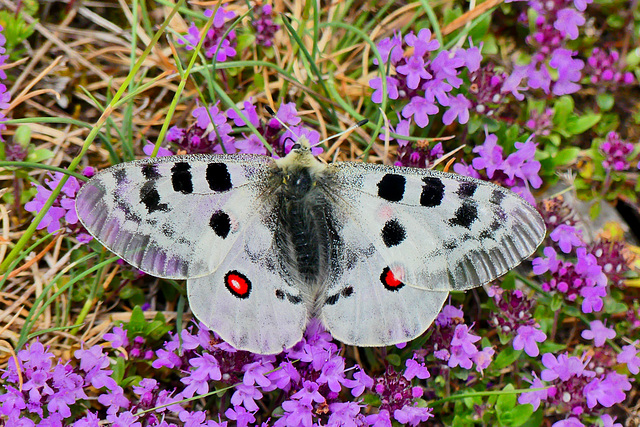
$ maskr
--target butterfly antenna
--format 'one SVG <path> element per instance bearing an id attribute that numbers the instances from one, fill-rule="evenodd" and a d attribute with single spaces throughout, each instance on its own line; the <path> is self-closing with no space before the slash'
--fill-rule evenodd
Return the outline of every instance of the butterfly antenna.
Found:
<path id="1" fill-rule="evenodd" d="M 319 141 L 318 145 L 319 145 L 328 141 L 332 139 L 334 139 L 352 131 L 357 128 L 364 125 L 364 124 L 368 123 L 368 119 L 363 119 L 345 130 L 331 136 L 321 141 Z"/>
<path id="2" fill-rule="evenodd" d="M 283 127 L 289 131 L 297 138 L 299 137 L 295 132 L 280 119 L 277 117 L 275 112 L 269 105 L 265 106 L 266 111 L 271 115 L 271 117 L 278 121 Z"/>

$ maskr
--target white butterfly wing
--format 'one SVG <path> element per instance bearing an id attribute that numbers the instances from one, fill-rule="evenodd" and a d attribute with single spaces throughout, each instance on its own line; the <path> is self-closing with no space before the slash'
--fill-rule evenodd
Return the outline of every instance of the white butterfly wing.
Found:
<path id="1" fill-rule="evenodd" d="M 546 233 L 544 223 L 536 209 L 510 191 L 486 182 L 457 175 L 426 170 L 346 162 L 329 165 L 335 184 L 328 191 L 342 226 L 343 246 L 352 250 L 341 251 L 343 259 L 336 263 L 343 266 L 326 285 L 326 299 L 321 309 L 321 318 L 332 334 L 346 343 L 363 346 L 387 345 L 410 340 L 423 333 L 438 313 L 450 290 L 465 290 L 487 283 L 504 274 L 534 252 Z M 350 261 L 350 252 L 359 254 L 356 262 Z"/>
<path id="2" fill-rule="evenodd" d="M 262 190 L 264 180 L 273 164 L 273 160 L 265 156 L 235 155 L 192 155 L 163 157 L 120 164 L 100 172 L 82 187 L 76 199 L 76 210 L 82 223 L 102 244 L 134 266 L 157 277 L 181 279 L 209 274 L 218 266 L 237 237 L 239 228 L 256 209 L 257 194 Z"/>
<path id="3" fill-rule="evenodd" d="M 302 288 L 292 284 L 291 277 L 283 268 L 273 245 L 273 233 L 259 217 L 243 226 L 242 236 L 237 239 L 226 258 L 213 274 L 193 279 L 187 280 L 187 291 L 191 309 L 196 317 L 208 327 L 216 332 L 227 342 L 236 348 L 262 354 L 276 354 L 294 345 L 301 340 L 308 318 L 307 299 L 302 293 Z"/>

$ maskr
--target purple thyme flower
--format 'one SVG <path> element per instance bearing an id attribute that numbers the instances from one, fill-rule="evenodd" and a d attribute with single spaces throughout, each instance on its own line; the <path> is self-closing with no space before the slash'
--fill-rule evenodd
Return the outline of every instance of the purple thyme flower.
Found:
<path id="1" fill-rule="evenodd" d="M 271 47 L 273 44 L 273 39 L 276 32 L 280 29 L 279 25 L 275 24 L 272 18 L 273 8 L 271 4 L 264 4 L 257 13 L 257 18 L 251 21 L 251 24 L 255 31 L 257 43 L 265 47 Z"/>
<path id="2" fill-rule="evenodd" d="M 557 243 L 562 252 L 566 253 L 570 253 L 573 247 L 582 247 L 584 244 L 581 238 L 581 231 L 572 226 L 564 224 L 560 224 L 551 232 L 549 236 L 551 240 Z"/>
<path id="3" fill-rule="evenodd" d="M 630 168 L 629 160 L 629 156 L 633 151 L 634 145 L 620 138 L 619 134 L 614 131 L 612 131 L 607 134 L 605 141 L 600 145 L 600 149 L 606 157 L 603 163 L 604 168 L 608 170 L 623 171 Z"/>
<path id="4" fill-rule="evenodd" d="M 520 350 L 524 349 L 527 355 L 534 357 L 539 356 L 539 351 L 537 343 L 541 343 L 545 341 L 547 337 L 545 333 L 533 326 L 528 325 L 524 325 L 517 328 L 516 335 L 513 341 L 513 348 L 516 350 Z"/>
<path id="5" fill-rule="evenodd" d="M 593 339 L 595 347 L 602 347 L 607 339 L 613 339 L 616 335 L 615 330 L 608 328 L 599 320 L 593 320 L 590 325 L 591 330 L 582 330 L 581 336 L 585 339 L 589 340 Z"/>
<path id="6" fill-rule="evenodd" d="M 593 408 L 598 404 L 606 407 L 610 407 L 617 403 L 623 402 L 626 398 L 624 391 L 631 390 L 632 387 L 626 375 L 623 375 L 616 372 L 610 372 L 603 378 L 595 378 L 585 387 L 584 391 L 587 401 L 588 408 Z"/>
<path id="7" fill-rule="evenodd" d="M 637 341 L 632 344 L 624 346 L 622 348 L 622 352 L 619 353 L 617 357 L 617 363 L 626 363 L 628 369 L 632 374 L 637 375 L 640 371 L 640 358 L 638 355 Z"/>

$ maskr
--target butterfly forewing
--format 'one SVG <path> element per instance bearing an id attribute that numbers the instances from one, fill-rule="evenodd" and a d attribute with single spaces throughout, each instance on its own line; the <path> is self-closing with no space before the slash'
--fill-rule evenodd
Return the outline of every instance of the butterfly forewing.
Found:
<path id="1" fill-rule="evenodd" d="M 87 229 L 103 244 L 132 265 L 152 275 L 168 278 L 185 278 L 206 275 L 215 270 L 227 253 L 229 245 L 225 243 L 236 239 L 243 222 L 255 211 L 258 197 L 273 162 L 270 158 L 262 156 L 194 155 L 155 158 L 120 164 L 100 172 L 83 186 L 76 200 L 77 215 Z"/>
<path id="2" fill-rule="evenodd" d="M 330 164 L 329 169 L 334 174 L 336 186 L 330 190 L 336 203 L 336 209 L 347 211 L 355 223 L 360 225 L 363 238 L 367 237 L 385 261 L 376 267 L 381 271 L 387 267 L 397 271 L 402 281 L 414 287 L 437 291 L 464 290 L 479 286 L 504 274 L 534 252 L 545 235 L 544 222 L 536 209 L 514 193 L 491 183 L 458 175 L 416 168 L 403 168 L 351 162 Z"/>

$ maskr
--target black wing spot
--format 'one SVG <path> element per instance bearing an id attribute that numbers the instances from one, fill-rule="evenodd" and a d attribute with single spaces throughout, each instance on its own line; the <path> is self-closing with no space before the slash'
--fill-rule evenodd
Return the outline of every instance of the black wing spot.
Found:
<path id="1" fill-rule="evenodd" d="M 389 201 L 396 202 L 400 201 L 404 196 L 406 182 L 406 178 L 401 175 L 395 174 L 385 174 L 381 180 L 377 183 L 379 197 Z"/>
<path id="2" fill-rule="evenodd" d="M 227 167 L 224 163 L 210 163 L 207 167 L 206 175 L 206 179 L 211 190 L 219 192 L 229 191 L 232 187 L 231 177 Z"/>
<path id="3" fill-rule="evenodd" d="M 460 197 L 461 198 L 467 198 L 473 196 L 477 188 L 477 184 L 476 183 L 468 182 L 462 182 L 459 187 L 457 191 L 457 193 Z"/>
<path id="4" fill-rule="evenodd" d="M 465 201 L 462 206 L 457 209 L 454 217 L 449 220 L 450 225 L 454 225 L 461 226 L 466 228 L 470 228 L 471 224 L 478 218 L 478 214 L 477 207 L 473 204 Z"/>
<path id="5" fill-rule="evenodd" d="M 456 240 L 452 239 L 450 240 L 444 241 L 443 244 L 444 249 L 451 251 L 452 250 L 456 249 L 458 246 Z"/>
<path id="6" fill-rule="evenodd" d="M 406 230 L 399 221 L 394 219 L 386 222 L 383 228 L 381 233 L 384 244 L 388 247 L 397 246 L 405 240 L 406 236 Z"/>
<path id="7" fill-rule="evenodd" d="M 122 168 L 115 171 L 113 175 L 115 179 L 118 186 L 122 185 L 126 182 L 127 176 L 127 174 L 126 169 Z"/>
<path id="8" fill-rule="evenodd" d="M 224 211 L 218 210 L 212 214 L 209 224 L 211 228 L 212 228 L 216 235 L 224 239 L 227 237 L 231 229 L 231 220 L 228 214 Z"/>
<path id="9" fill-rule="evenodd" d="M 352 286 L 348 286 L 344 288 L 343 288 L 340 294 L 342 297 L 347 298 L 354 294 L 354 290 Z"/>
<path id="10" fill-rule="evenodd" d="M 161 177 L 160 173 L 157 170 L 157 164 L 147 164 L 143 165 L 141 171 L 144 177 L 149 180 L 153 180 L 157 179 Z"/>
<path id="11" fill-rule="evenodd" d="M 183 193 L 184 194 L 189 194 L 193 192 L 192 175 L 190 171 L 191 167 L 188 163 L 184 162 L 178 162 L 173 165 L 171 169 L 172 175 L 172 183 L 174 191 Z"/>
<path id="12" fill-rule="evenodd" d="M 500 205 L 502 201 L 506 196 L 503 192 L 496 189 L 495 188 L 492 192 L 491 199 L 490 197 L 490 202 L 495 204 Z"/>
<path id="13" fill-rule="evenodd" d="M 420 198 L 420 205 L 427 207 L 435 207 L 440 205 L 444 197 L 444 185 L 440 179 L 435 177 L 426 177 L 422 180 L 424 184 Z"/>
<path id="14" fill-rule="evenodd" d="M 495 220 L 491 223 L 490 228 L 492 231 L 496 231 L 502 227 L 502 222 L 498 221 L 499 220 Z"/>
<path id="15" fill-rule="evenodd" d="M 160 203 L 160 196 L 156 188 L 154 181 L 148 181 L 141 187 L 140 192 L 140 200 L 146 207 L 149 213 L 152 213 L 156 211 L 162 211 L 166 212 L 170 210 L 166 203 Z"/>

